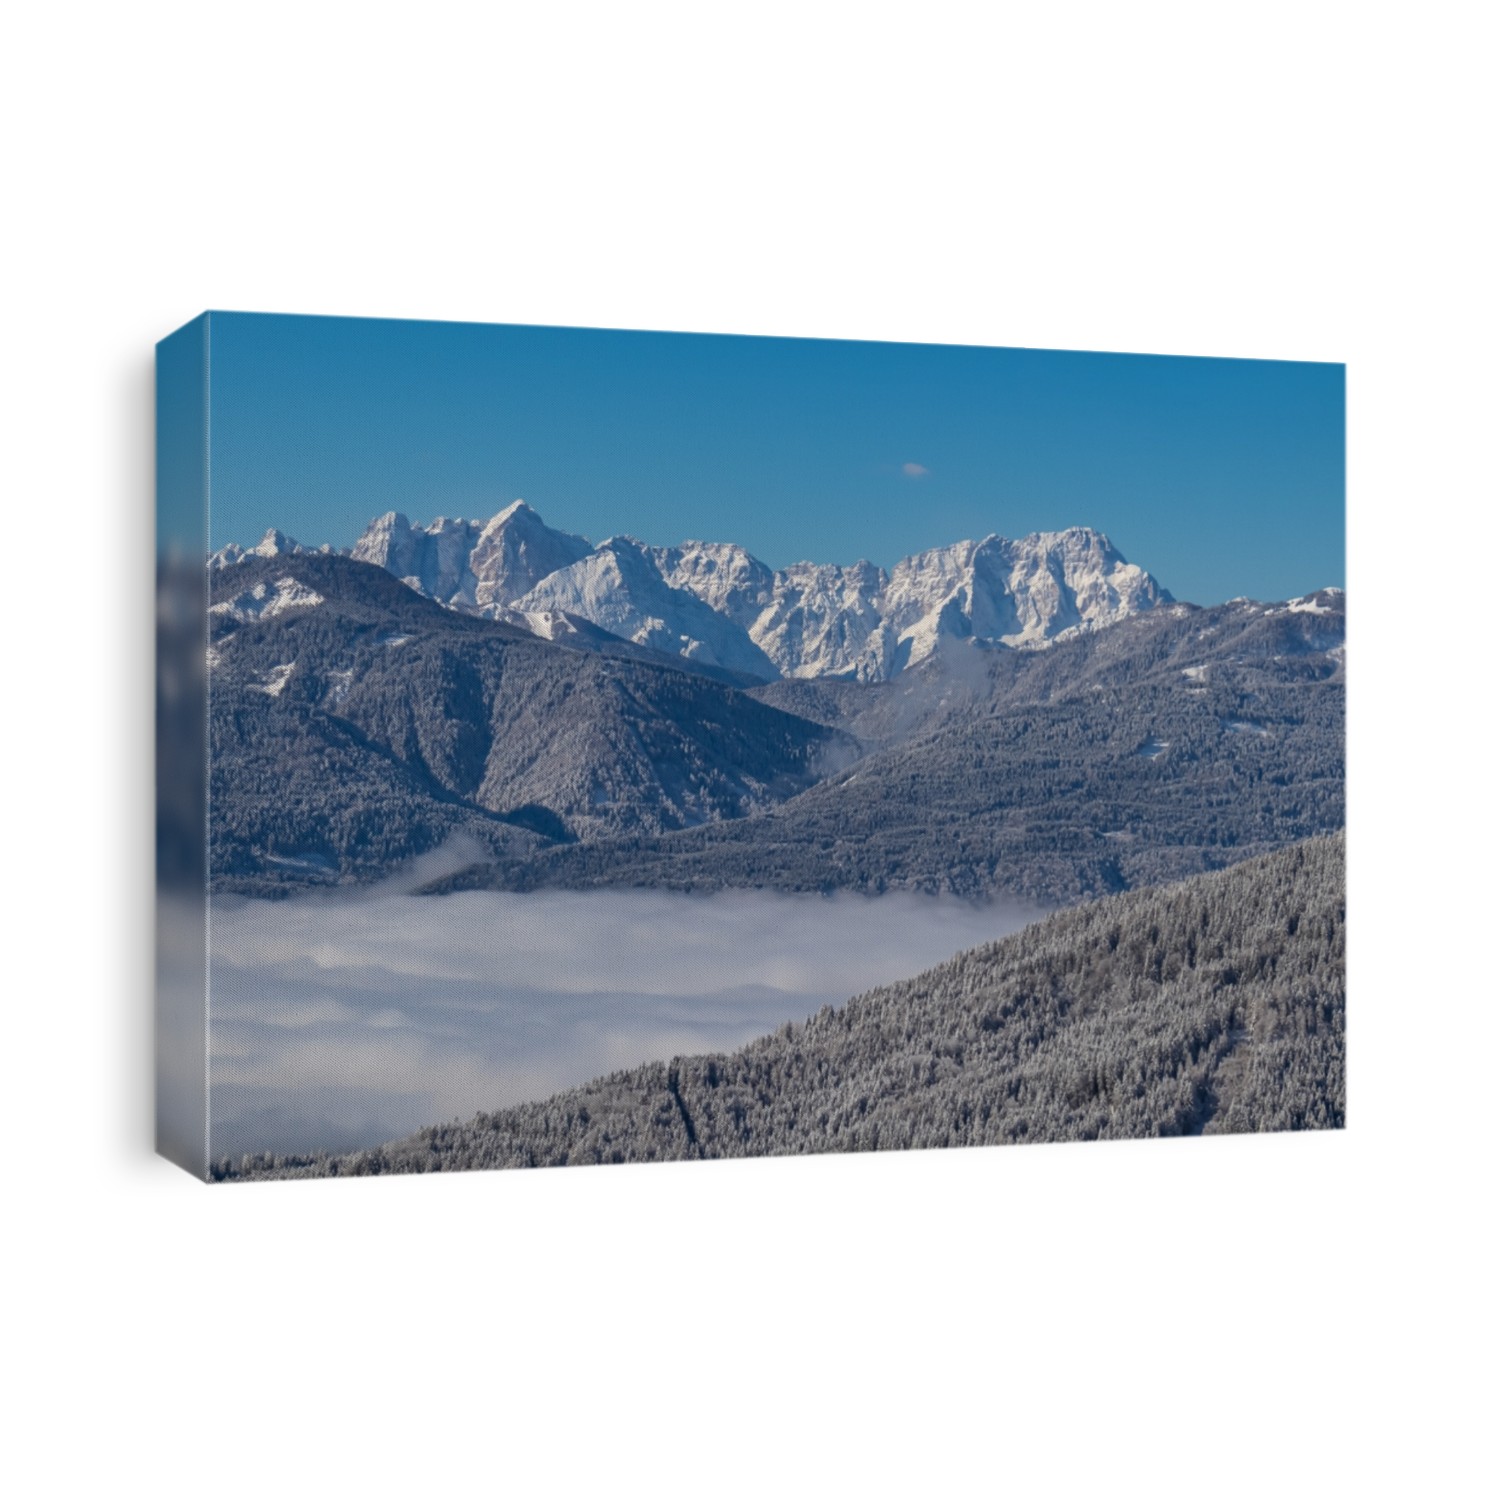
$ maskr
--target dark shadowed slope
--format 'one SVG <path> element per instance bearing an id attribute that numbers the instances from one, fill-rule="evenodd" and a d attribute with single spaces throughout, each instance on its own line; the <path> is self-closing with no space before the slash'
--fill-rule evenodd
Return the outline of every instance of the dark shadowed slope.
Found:
<path id="1" fill-rule="evenodd" d="M 759 886 L 784 890 L 911 889 L 978 897 L 999 892 L 1052 905 L 1184 877 L 1341 828 L 1344 816 L 1343 598 L 1333 595 L 1295 607 L 1234 604 L 1210 610 L 1166 608 L 1033 653 L 959 645 L 892 682 L 875 685 L 786 682 L 754 693 L 884 745 L 759 817 L 661 835 L 634 834 L 507 861 L 453 880 L 506 888 L 642 885 L 685 890 Z"/>
<path id="2" fill-rule="evenodd" d="M 258 559 L 215 574 L 211 622 L 212 868 L 219 889 L 255 890 L 287 883 L 373 876 L 463 830 L 500 855 L 527 858 L 541 842 L 638 832 L 651 834 L 745 814 L 807 787 L 821 770 L 825 749 L 845 736 L 753 700 L 732 687 L 666 662 L 643 661 L 638 647 L 576 650 L 500 624 L 447 611 L 372 566 L 333 556 Z"/>
<path id="3" fill-rule="evenodd" d="M 348 1157 L 221 1164 L 218 1176 L 308 1176 L 618 1162 L 1341 1127 L 1344 1121 L 1344 839 L 1340 833 L 1172 886 L 1111 897 L 1053 916 L 1016 935 L 770 1035 L 733 1054 L 679 1058 L 612 1075 L 588 1086 Z"/>

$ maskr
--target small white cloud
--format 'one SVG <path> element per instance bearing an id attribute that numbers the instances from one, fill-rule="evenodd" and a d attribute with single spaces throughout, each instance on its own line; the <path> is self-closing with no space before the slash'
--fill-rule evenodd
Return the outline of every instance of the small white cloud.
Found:
<path id="1" fill-rule="evenodd" d="M 923 465 L 915 462 L 906 462 L 901 465 L 901 471 L 904 476 L 911 478 L 918 478 L 927 477 L 931 471 Z"/>

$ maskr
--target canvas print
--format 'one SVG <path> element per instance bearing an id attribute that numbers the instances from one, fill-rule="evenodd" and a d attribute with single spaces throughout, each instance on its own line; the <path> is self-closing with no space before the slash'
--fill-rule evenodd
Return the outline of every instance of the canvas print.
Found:
<path id="1" fill-rule="evenodd" d="M 162 1151 L 213 1182 L 1340 1128 L 1344 1122 L 1344 367 L 1332 364 L 210 313 L 158 346 L 158 1133 Z"/>

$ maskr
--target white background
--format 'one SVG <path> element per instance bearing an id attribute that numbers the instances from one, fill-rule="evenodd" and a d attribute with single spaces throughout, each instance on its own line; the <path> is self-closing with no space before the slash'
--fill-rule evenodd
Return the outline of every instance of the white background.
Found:
<path id="1" fill-rule="evenodd" d="M 3 39 L 5 338 L 6 1217 L 4 1471 L 17 1495 L 1059 1494 L 1475 1494 L 1492 1475 L 1494 1118 L 1493 797 L 1494 354 L 1493 87 L 1477 6 L 1212 5 L 325 5 L 56 5 L 13 10 Z M 206 307 L 1348 360 L 1350 401 L 1351 1126 L 1343 1135 L 208 1189 L 149 1155 L 150 359 L 153 340 Z"/>

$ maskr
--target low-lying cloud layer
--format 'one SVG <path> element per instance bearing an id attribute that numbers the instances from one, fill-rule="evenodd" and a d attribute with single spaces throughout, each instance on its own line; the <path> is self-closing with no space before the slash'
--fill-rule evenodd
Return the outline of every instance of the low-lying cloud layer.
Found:
<path id="1" fill-rule="evenodd" d="M 705 897 L 640 891 L 508 893 L 474 892 L 419 898 L 388 886 L 372 893 L 270 902 L 216 899 L 211 932 L 212 1151 L 217 1157 L 258 1150 L 346 1149 L 377 1143 L 428 1124 L 537 1098 L 608 1071 L 675 1054 L 728 1049 L 871 987 L 912 974 L 963 949 L 1016 930 L 1036 912 L 897 894 L 873 899 L 727 892 Z"/>

